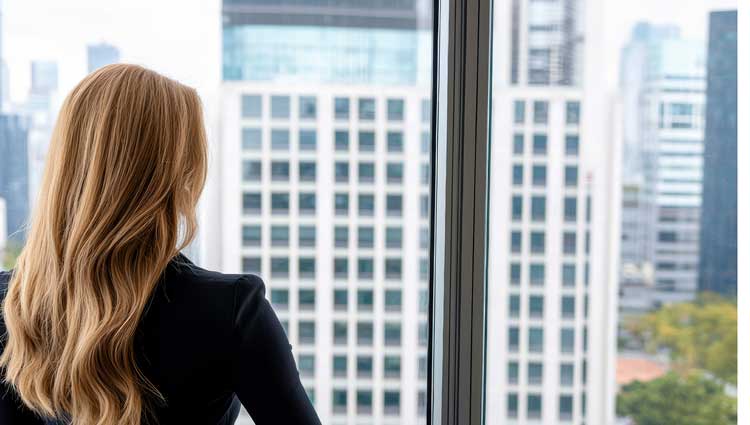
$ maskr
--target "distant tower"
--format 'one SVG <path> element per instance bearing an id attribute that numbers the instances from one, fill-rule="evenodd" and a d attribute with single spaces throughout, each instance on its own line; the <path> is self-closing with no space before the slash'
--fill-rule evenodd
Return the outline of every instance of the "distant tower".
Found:
<path id="1" fill-rule="evenodd" d="M 737 296 L 737 75 L 737 11 L 717 11 L 710 13 L 707 76 L 706 120 L 704 156 L 701 231 L 701 252 L 699 274 L 699 290 L 714 291 L 733 298 Z"/>
<path id="2" fill-rule="evenodd" d="M 0 196 L 6 200 L 7 226 L 7 232 L 8 240 L 20 243 L 25 239 L 24 225 L 28 216 L 29 208 L 29 181 L 28 158 L 28 126 L 25 118 L 18 115 L 1 114 L 0 119 Z"/>
<path id="3" fill-rule="evenodd" d="M 120 62 L 120 52 L 115 46 L 105 43 L 87 45 L 87 50 L 88 72 L 90 73 L 101 67 L 110 64 Z"/>
<path id="4" fill-rule="evenodd" d="M 48 95 L 57 90 L 58 84 L 58 67 L 56 62 L 52 61 L 32 61 L 31 66 L 31 84 L 32 82 L 31 90 L 32 94 Z"/>

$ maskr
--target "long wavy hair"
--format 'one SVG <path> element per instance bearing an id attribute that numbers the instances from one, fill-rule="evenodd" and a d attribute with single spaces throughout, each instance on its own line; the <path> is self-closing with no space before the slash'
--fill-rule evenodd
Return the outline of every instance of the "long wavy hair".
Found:
<path id="1" fill-rule="evenodd" d="M 14 388 L 26 406 L 43 416 L 61 418 L 76 425 L 115 425 L 148 423 L 154 400 L 160 402 L 159 392 L 138 368 L 134 346 L 136 330 L 158 280 L 172 258 L 193 239 L 196 229 L 196 205 L 205 181 L 207 153 L 201 103 L 195 90 L 140 66 L 119 64 L 103 67 L 82 80 L 64 101 L 53 133 L 42 185 L 27 241 L 10 280 L 2 311 L 7 329 L 5 348 L 0 359 L 5 381 Z"/>

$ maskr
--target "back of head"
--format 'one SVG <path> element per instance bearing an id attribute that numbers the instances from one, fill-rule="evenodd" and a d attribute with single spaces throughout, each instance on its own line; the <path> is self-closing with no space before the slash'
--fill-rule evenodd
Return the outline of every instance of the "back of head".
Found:
<path id="1" fill-rule="evenodd" d="M 192 239 L 196 227 L 195 208 L 206 174 L 206 144 L 200 101 L 195 90 L 140 66 L 120 64 L 103 67 L 85 78 L 64 100 L 52 138 L 43 181 L 28 238 L 13 274 L 2 309 L 8 335 L 0 362 L 7 382 L 14 387 L 25 404 L 46 417 L 70 417 L 76 425 L 138 424 L 143 420 L 150 401 L 160 397 L 137 367 L 133 346 L 136 329 L 156 283 L 170 260 Z"/>

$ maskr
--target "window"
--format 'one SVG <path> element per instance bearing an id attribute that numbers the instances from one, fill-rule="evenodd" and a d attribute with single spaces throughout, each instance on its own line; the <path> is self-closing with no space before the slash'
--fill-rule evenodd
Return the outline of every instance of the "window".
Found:
<path id="1" fill-rule="evenodd" d="M 401 227 L 386 227 L 386 248 L 401 248 L 402 244 L 402 231 Z"/>
<path id="2" fill-rule="evenodd" d="M 364 279 L 369 280 L 373 278 L 374 262 L 372 258 L 359 258 L 358 261 L 358 279 Z"/>
<path id="3" fill-rule="evenodd" d="M 542 384 L 543 380 L 543 364 L 536 362 L 530 362 L 528 365 L 528 377 L 527 382 L 531 385 L 538 385 Z"/>
<path id="4" fill-rule="evenodd" d="M 373 307 L 374 298 L 373 291 L 368 289 L 361 289 L 357 291 L 357 306 L 360 311 L 372 311 Z"/>
<path id="5" fill-rule="evenodd" d="M 403 152 L 403 133 L 396 131 L 389 131 L 387 134 L 387 144 L 388 152 L 393 153 L 398 153 Z"/>
<path id="6" fill-rule="evenodd" d="M 565 135 L 565 151 L 566 155 L 571 156 L 577 156 L 579 152 L 579 135 Z"/>
<path id="7" fill-rule="evenodd" d="M 359 152 L 375 152 L 375 133 L 371 131 L 359 131 Z"/>
<path id="8" fill-rule="evenodd" d="M 311 345 L 315 343 L 315 323 L 311 321 L 300 321 L 298 325 L 299 334 L 298 338 L 301 344 L 309 344 Z"/>
<path id="9" fill-rule="evenodd" d="M 517 384 L 519 380 L 519 366 L 518 362 L 514 361 L 510 361 L 507 365 L 507 383 L 512 385 L 513 384 Z"/>
<path id="10" fill-rule="evenodd" d="M 568 387 L 573 386 L 574 376 L 574 365 L 571 363 L 564 363 L 560 365 L 560 387 Z"/>
<path id="11" fill-rule="evenodd" d="M 361 378 L 371 378 L 373 369 L 372 360 L 372 356 L 357 356 L 357 376 Z M 372 337 L 370 336 L 370 342 Z"/>
<path id="12" fill-rule="evenodd" d="M 273 161 L 271 164 L 271 173 L 272 181 L 289 181 L 289 165 L 288 161 Z"/>
<path id="13" fill-rule="evenodd" d="M 541 395 L 537 394 L 529 394 L 527 398 L 527 417 L 530 419 L 538 419 L 541 417 L 542 407 L 542 399 Z"/>
<path id="14" fill-rule="evenodd" d="M 528 331 L 528 346 L 529 352 L 535 353 L 539 353 L 543 352 L 544 348 L 544 329 L 537 327 L 531 327 Z"/>
<path id="15" fill-rule="evenodd" d="M 348 231 L 348 227 L 344 226 L 336 226 L 334 229 L 334 241 L 335 247 L 340 248 L 346 248 L 348 245 L 348 238 L 349 240 Z"/>
<path id="16" fill-rule="evenodd" d="M 404 172 L 403 163 L 397 162 L 399 163 L 389 162 L 386 166 L 386 174 L 388 183 L 403 183 L 403 178 Z"/>
<path id="17" fill-rule="evenodd" d="M 386 355 L 384 358 L 384 378 L 401 378 L 401 357 L 396 355 Z"/>
<path id="18" fill-rule="evenodd" d="M 573 222 L 577 220 L 577 199 L 574 197 L 564 197 L 564 220 L 567 222 Z"/>
<path id="19" fill-rule="evenodd" d="M 315 259 L 307 257 L 301 257 L 298 262 L 299 274 L 300 279 L 314 279 L 315 275 L 316 266 Z"/>
<path id="20" fill-rule="evenodd" d="M 509 393 L 507 397 L 506 407 L 508 419 L 514 419 L 518 417 L 518 395 L 515 393 Z"/>
<path id="21" fill-rule="evenodd" d="M 359 194 L 358 197 L 358 211 L 360 216 L 374 216 L 375 204 L 374 206 L 375 200 L 374 195 L 370 194 Z"/>
<path id="22" fill-rule="evenodd" d="M 530 233 L 530 237 L 531 253 L 541 254 L 545 252 L 545 235 L 543 232 L 533 231 Z"/>
<path id="23" fill-rule="evenodd" d="M 385 391 L 383 396 L 384 404 L 384 415 L 400 415 L 400 391 Z"/>
<path id="24" fill-rule="evenodd" d="M 515 164 L 517 165 L 513 165 L 512 173 L 512 177 L 513 185 L 516 186 L 522 186 L 524 178 L 523 177 L 523 166 L 519 164 Z"/>
<path id="25" fill-rule="evenodd" d="M 529 298 L 529 318 L 542 318 L 544 315 L 544 297 L 539 295 L 530 295 Z"/>
<path id="26" fill-rule="evenodd" d="M 347 390 L 336 389 L 332 391 L 333 409 L 334 413 L 345 413 L 347 409 Z"/>
<path id="27" fill-rule="evenodd" d="M 357 390 L 357 414 L 368 414 L 372 412 L 372 405 L 373 401 L 372 396 L 372 392 L 368 390 Z"/>
<path id="28" fill-rule="evenodd" d="M 509 305 L 508 310 L 509 308 L 509 317 L 514 318 L 518 318 L 520 315 L 520 296 L 515 294 L 514 295 L 510 295 L 508 299 Z"/>
<path id="29" fill-rule="evenodd" d="M 375 99 L 371 98 L 360 98 L 358 103 L 359 109 L 359 119 L 362 121 L 373 121 L 375 118 Z"/>
<path id="30" fill-rule="evenodd" d="M 336 97 L 334 100 L 334 118 L 337 120 L 348 120 L 350 113 L 350 103 L 349 98 L 341 97 Z"/>
<path id="31" fill-rule="evenodd" d="M 289 303 L 289 293 L 287 289 L 271 289 L 271 302 L 275 308 L 280 310 L 284 310 L 288 309 Z"/>
<path id="32" fill-rule="evenodd" d="M 518 195 L 514 195 L 512 199 L 512 216 L 513 220 L 520 221 L 523 215 L 523 200 L 522 196 Z"/>
<path id="33" fill-rule="evenodd" d="M 271 226 L 271 246 L 289 246 L 289 226 Z"/>
<path id="34" fill-rule="evenodd" d="M 513 153 L 516 155 L 523 155 L 524 151 L 524 138 L 523 134 L 514 134 L 513 139 Z"/>
<path id="35" fill-rule="evenodd" d="M 561 299 L 561 316 L 564 318 L 575 318 L 575 296 L 563 296 Z"/>
<path id="36" fill-rule="evenodd" d="M 348 291 L 345 289 L 334 289 L 334 309 L 337 311 L 346 311 L 348 307 Z"/>
<path id="37" fill-rule="evenodd" d="M 335 150 L 339 152 L 344 152 L 349 150 L 349 132 L 345 130 L 336 130 L 334 136 Z"/>
<path id="38" fill-rule="evenodd" d="M 404 101 L 401 99 L 387 99 L 387 115 L 389 121 L 403 121 L 404 117 Z"/>
<path id="39" fill-rule="evenodd" d="M 521 268 L 520 264 L 516 263 L 512 263 L 510 266 L 510 281 L 511 285 L 517 286 L 520 285 L 521 279 Z"/>
<path id="40" fill-rule="evenodd" d="M 574 329 L 570 328 L 562 328 L 560 334 L 560 351 L 563 353 L 573 353 L 575 344 L 575 333 Z"/>
<path id="41" fill-rule="evenodd" d="M 563 237 L 563 254 L 576 254 L 576 244 L 577 246 L 576 234 L 572 232 L 564 232 Z"/>
<path id="42" fill-rule="evenodd" d="M 568 287 L 575 286 L 576 280 L 576 269 L 574 264 L 564 264 L 562 267 L 562 280 L 563 286 Z"/>
<path id="43" fill-rule="evenodd" d="M 299 161 L 299 176 L 300 182 L 316 182 L 316 163 L 312 161 Z"/>
<path id="44" fill-rule="evenodd" d="M 242 257 L 242 272 L 244 273 L 261 274 L 261 261 L 260 257 Z"/>
<path id="45" fill-rule="evenodd" d="M 375 180 L 375 166 L 373 162 L 360 162 L 358 166 L 358 178 L 360 183 L 373 183 Z"/>
<path id="46" fill-rule="evenodd" d="M 300 289 L 298 294 L 299 300 L 299 306 L 300 310 L 314 310 L 315 306 L 315 289 Z"/>
<path id="47" fill-rule="evenodd" d="M 349 197 L 347 193 L 336 193 L 334 196 L 334 209 L 336 215 L 348 215 L 349 209 Z"/>
<path id="48" fill-rule="evenodd" d="M 262 143 L 261 128 L 256 128 L 246 127 L 242 129 L 242 149 L 245 151 L 260 151 L 262 148 Z"/>
<path id="49" fill-rule="evenodd" d="M 299 118 L 303 120 L 308 119 L 315 119 L 317 114 L 317 107 L 316 98 L 313 96 L 301 96 L 299 99 Z"/>
<path id="50" fill-rule="evenodd" d="M 386 322 L 384 330 L 384 342 L 386 346 L 401 346 L 401 323 Z"/>
<path id="51" fill-rule="evenodd" d="M 401 279 L 402 269 L 402 260 L 399 258 L 385 258 L 385 273 L 386 279 L 393 280 L 397 279 Z"/>
<path id="52" fill-rule="evenodd" d="M 316 227 L 312 226 L 299 226 L 299 247 L 314 247 L 316 243 Z"/>
<path id="53" fill-rule="evenodd" d="M 335 181 L 339 183 L 345 183 L 349 181 L 349 166 L 348 162 L 339 161 L 334 163 L 334 169 Z"/>
<path id="54" fill-rule="evenodd" d="M 289 257 L 271 257 L 271 276 L 279 278 L 288 278 L 289 274 Z"/>
<path id="55" fill-rule="evenodd" d="M 274 119 L 288 119 L 290 115 L 290 100 L 289 96 L 271 96 L 271 117 Z"/>
<path id="56" fill-rule="evenodd" d="M 346 345 L 348 340 L 348 329 L 346 321 L 335 321 L 333 324 L 333 339 L 335 345 Z"/>
<path id="57" fill-rule="evenodd" d="M 508 329 L 508 352 L 518 352 L 519 346 L 519 328 L 514 326 Z"/>
<path id="58" fill-rule="evenodd" d="M 570 421 L 573 416 L 573 397 L 569 395 L 561 395 L 559 399 L 559 420 L 564 421 Z"/>
<path id="59" fill-rule="evenodd" d="M 548 121 L 548 109 L 549 105 L 547 101 L 533 101 L 533 116 L 534 124 L 546 124 Z"/>
<path id="60" fill-rule="evenodd" d="M 547 134 L 533 134 L 533 153 L 536 155 L 545 155 L 547 152 Z"/>
<path id="61" fill-rule="evenodd" d="M 540 286 L 544 285 L 545 279 L 545 265 L 542 263 L 531 263 L 529 266 L 529 281 L 532 286 Z"/>
<path id="62" fill-rule="evenodd" d="M 532 185 L 537 186 L 544 187 L 547 183 L 546 166 L 542 165 L 534 165 L 532 168 Z"/>
<path id="63" fill-rule="evenodd" d="M 308 354 L 300 355 L 298 361 L 300 374 L 305 377 L 313 377 L 315 370 L 315 359 L 314 355 Z"/>
<path id="64" fill-rule="evenodd" d="M 546 218 L 546 198 L 543 196 L 533 196 L 531 200 L 532 201 L 531 214 L 532 221 L 544 221 Z"/>
<path id="65" fill-rule="evenodd" d="M 511 252 L 514 253 L 520 253 L 522 248 L 522 241 L 521 232 L 519 231 L 513 231 L 511 234 Z"/>
<path id="66" fill-rule="evenodd" d="M 300 215 L 310 215 L 315 214 L 316 208 L 316 198 L 315 193 L 306 193 L 304 192 L 299 194 L 299 211 Z"/>
<path id="67" fill-rule="evenodd" d="M 566 104 L 566 124 L 571 125 L 575 125 L 579 124 L 580 120 L 580 102 L 576 101 L 567 101 Z"/>
<path id="68" fill-rule="evenodd" d="M 385 291 L 385 309 L 392 312 L 401 311 L 402 305 L 402 295 L 401 290 L 395 289 L 389 289 Z"/>
<path id="69" fill-rule="evenodd" d="M 577 186 L 578 182 L 578 166 L 565 166 L 565 185 L 571 187 Z"/>
<path id="70" fill-rule="evenodd" d="M 514 124 L 523 124 L 525 120 L 525 104 L 523 100 L 514 100 Z"/>
<path id="71" fill-rule="evenodd" d="M 262 175 L 261 161 L 254 161 L 246 160 L 243 161 L 242 174 L 243 181 L 248 182 L 260 182 Z"/>
<path id="72" fill-rule="evenodd" d="M 243 246 L 261 246 L 261 226 L 257 225 L 244 225 L 242 228 L 242 240 Z"/>
<path id="73" fill-rule="evenodd" d="M 333 364 L 333 373 L 334 377 L 346 377 L 347 373 L 347 357 L 342 355 L 335 355 L 332 362 Z"/>
<path id="74" fill-rule="evenodd" d="M 373 339 L 373 326 L 372 322 L 357 322 L 357 344 L 361 346 L 368 346 L 372 345 Z"/>
<path id="75" fill-rule="evenodd" d="M 422 131 L 424 132 L 421 132 L 421 152 L 424 154 L 429 154 L 431 151 L 431 137 L 430 132 L 426 131 Z"/>
<path id="76" fill-rule="evenodd" d="M 315 151 L 317 146 L 317 134 L 315 130 L 304 129 L 300 130 L 298 135 L 299 139 L 299 150 L 305 152 L 311 151 Z"/>
<path id="77" fill-rule="evenodd" d="M 262 113 L 261 96 L 257 95 L 243 95 L 241 99 L 241 116 L 244 118 L 261 118 Z"/>
<path id="78" fill-rule="evenodd" d="M 401 216 L 402 212 L 402 195 L 390 194 L 386 196 L 386 211 L 388 216 Z"/>
<path id="79" fill-rule="evenodd" d="M 290 141 L 289 131 L 285 129 L 271 129 L 271 149 L 275 151 L 288 151 L 290 146 L 289 139 Z"/>
<path id="80" fill-rule="evenodd" d="M 337 279 L 348 279 L 348 258 L 343 258 L 338 257 L 334 259 L 334 277 Z"/>
<path id="81" fill-rule="evenodd" d="M 422 123 L 424 123 L 429 124 L 431 120 L 431 103 L 430 99 L 423 99 L 421 102 L 421 119 Z"/>

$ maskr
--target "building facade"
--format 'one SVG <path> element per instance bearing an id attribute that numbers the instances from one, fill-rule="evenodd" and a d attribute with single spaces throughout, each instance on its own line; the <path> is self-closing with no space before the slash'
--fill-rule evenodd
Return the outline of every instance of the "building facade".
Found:
<path id="1" fill-rule="evenodd" d="M 6 233 L 8 241 L 20 245 L 25 239 L 25 225 L 29 211 L 28 126 L 27 119 L 19 115 L 5 114 L 0 114 L 0 197 L 6 200 Z"/>
<path id="2" fill-rule="evenodd" d="M 431 27 L 421 22 L 432 15 L 414 0 L 312 2 L 248 0 L 225 0 L 223 7 L 223 72 L 220 143 L 216 150 L 220 171 L 213 183 L 220 203 L 220 219 L 205 223 L 206 234 L 219 236 L 202 244 L 204 263 L 228 272 L 256 273 L 265 279 L 268 296 L 287 331 L 304 384 L 324 424 L 417 424 L 425 421 L 427 365 L 427 300 L 428 292 Z"/>
<path id="3" fill-rule="evenodd" d="M 598 43 L 601 36 L 600 2 L 576 0 L 547 1 L 511 0 L 506 7 L 495 7 L 494 57 L 489 239 L 486 403 L 488 424 L 538 424 L 577 423 L 610 424 L 614 422 L 614 383 L 617 245 L 610 242 L 617 237 L 618 197 L 613 189 L 618 183 L 617 139 L 608 132 L 612 113 L 601 79 L 602 69 Z"/>
<path id="4" fill-rule="evenodd" d="M 621 89 L 624 101 L 624 148 L 622 234 L 621 305 L 628 309 L 622 313 L 642 313 L 666 303 L 692 300 L 698 289 L 699 244 L 703 157 L 703 135 L 705 104 L 705 47 L 703 42 L 683 38 L 677 28 L 640 23 L 635 26 L 631 39 L 623 50 L 621 70 Z"/>
<path id="5" fill-rule="evenodd" d="M 717 11 L 710 14 L 707 72 L 706 116 L 701 227 L 701 247 L 699 287 L 703 291 L 713 291 L 731 298 L 737 298 L 737 54 L 737 11 Z"/>
<path id="6" fill-rule="evenodd" d="M 89 73 L 90 73 L 101 67 L 110 64 L 120 62 L 120 53 L 118 48 L 112 45 L 101 42 L 103 43 L 93 44 L 87 46 L 87 68 Z"/>

